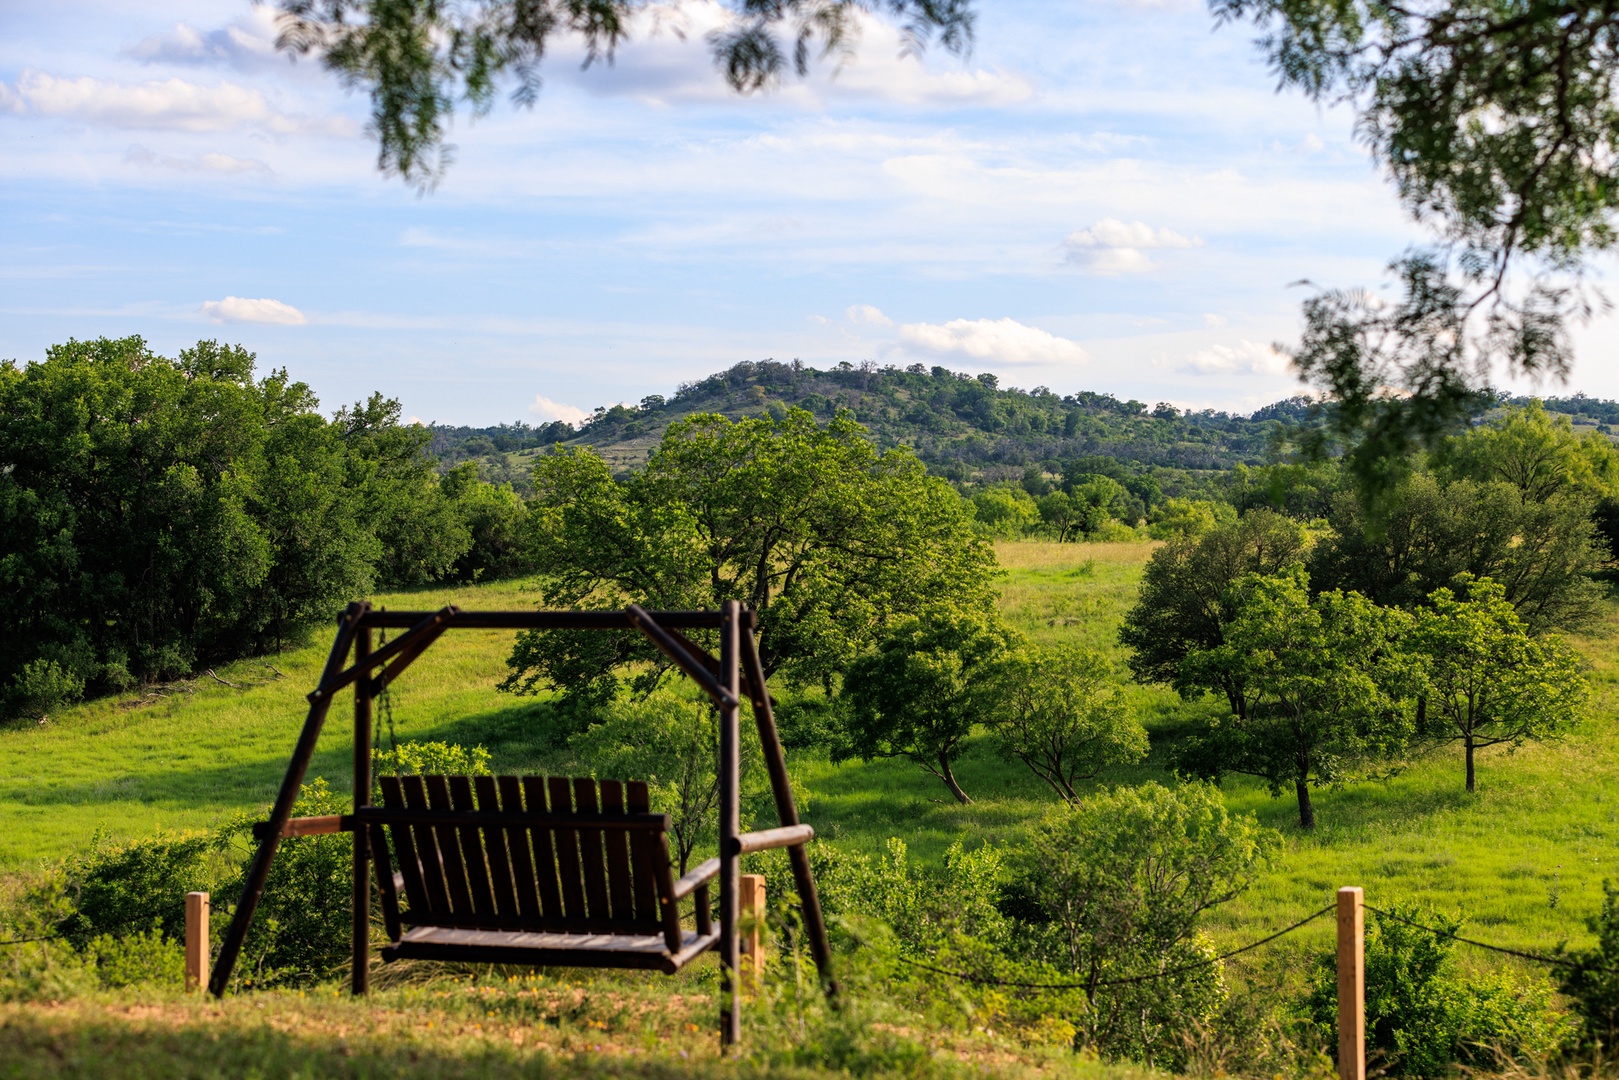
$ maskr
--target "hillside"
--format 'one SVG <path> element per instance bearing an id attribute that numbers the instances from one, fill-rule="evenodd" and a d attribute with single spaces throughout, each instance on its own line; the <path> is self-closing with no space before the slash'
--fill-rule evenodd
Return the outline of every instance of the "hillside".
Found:
<path id="1" fill-rule="evenodd" d="M 697 382 L 682 384 L 671 399 L 652 394 L 635 406 L 602 407 L 577 429 L 561 422 L 534 427 L 521 423 L 482 429 L 435 427 L 431 449 L 446 464 L 481 458 L 500 479 L 510 469 L 522 472 L 520 459 L 556 442 L 593 447 L 615 466 L 632 467 L 642 463 L 669 424 L 694 413 L 717 412 L 735 419 L 802 407 L 825 420 L 841 409 L 850 409 L 882 448 L 903 445 L 912 448 L 934 471 L 955 478 L 1011 479 L 1029 466 L 1095 455 L 1142 467 L 1202 474 L 1260 462 L 1286 427 L 1309 422 L 1311 409 L 1302 397 L 1279 402 L 1245 417 L 1211 410 L 1183 413 L 1168 404 L 1152 405 L 1088 391 L 1062 396 L 1040 386 L 1031 391 L 999 386 L 995 375 L 970 376 L 940 367 L 880 368 L 870 363 L 822 371 L 799 363 L 743 362 Z"/>

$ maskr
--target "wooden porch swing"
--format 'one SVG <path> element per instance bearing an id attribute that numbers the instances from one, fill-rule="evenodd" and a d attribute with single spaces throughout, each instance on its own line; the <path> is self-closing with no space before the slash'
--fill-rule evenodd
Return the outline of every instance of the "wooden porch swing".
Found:
<path id="1" fill-rule="evenodd" d="M 254 828 L 259 845 L 209 979 L 210 992 L 224 995 L 281 838 L 350 831 L 353 837 L 352 992 L 367 993 L 370 961 L 371 871 L 374 862 L 386 936 L 383 958 L 586 967 L 646 968 L 672 973 L 714 948 L 721 963 L 721 1042 L 738 1041 L 739 877 L 742 854 L 786 846 L 801 905 L 804 929 L 826 993 L 836 996 L 827 935 L 805 847 L 814 830 L 798 819 L 755 638 L 754 613 L 729 600 L 717 611 L 647 612 L 635 604 L 622 611 L 465 612 L 451 605 L 435 612 L 386 612 L 355 602 L 346 609 L 269 819 Z M 372 701 L 444 632 L 455 628 L 638 630 L 708 694 L 719 710 L 719 854 L 676 880 L 668 849 L 669 815 L 650 812 L 646 784 L 635 781 L 526 777 L 408 776 L 380 778 L 383 806 L 372 805 Z M 355 687 L 353 813 L 311 818 L 290 817 L 333 698 L 349 684 Z M 739 711 L 744 683 L 758 730 L 780 822 L 777 828 L 742 834 L 739 819 Z M 718 660 L 681 633 L 682 628 L 719 630 Z M 373 652 L 374 628 L 406 628 L 406 632 Z M 682 927 L 680 903 L 694 899 L 694 929 Z M 718 879 L 718 926 L 709 911 L 709 886 Z"/>

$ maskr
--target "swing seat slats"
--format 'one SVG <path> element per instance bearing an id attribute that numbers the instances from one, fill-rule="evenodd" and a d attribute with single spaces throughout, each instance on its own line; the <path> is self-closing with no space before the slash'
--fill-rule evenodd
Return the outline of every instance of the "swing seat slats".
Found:
<path id="1" fill-rule="evenodd" d="M 603 935 L 483 931 L 436 927 L 418 927 L 406 932 L 398 942 L 382 949 L 386 961 L 404 958 L 469 962 L 514 963 L 547 966 L 610 967 L 656 969 L 671 974 L 717 943 L 719 935 L 717 928 L 704 936 L 690 930 L 683 931 L 682 949 L 671 955 L 662 934 L 628 935 Z"/>
<path id="2" fill-rule="evenodd" d="M 379 777 L 383 806 L 358 809 L 353 820 L 371 831 L 383 917 L 391 943 L 381 950 L 386 961 L 405 958 L 542 965 L 650 968 L 672 973 L 719 941 L 708 910 L 708 885 L 719 869 L 716 862 L 675 881 L 668 846 L 669 817 L 651 813 L 645 782 L 530 776 L 475 777 L 431 775 Z M 694 896 L 697 931 L 682 929 L 678 904 L 687 895 Z"/>

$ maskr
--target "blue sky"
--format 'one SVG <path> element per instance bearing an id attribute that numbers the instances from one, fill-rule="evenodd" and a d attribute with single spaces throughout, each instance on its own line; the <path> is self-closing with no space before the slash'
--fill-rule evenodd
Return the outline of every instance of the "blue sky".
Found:
<path id="1" fill-rule="evenodd" d="M 462 423 L 573 418 L 599 404 L 637 399 L 746 359 L 940 364 L 1018 384 L 1246 411 L 1298 390 L 1271 344 L 1296 335 L 1301 278 L 1333 286 L 1378 285 L 1386 262 L 1420 236 L 1351 135 L 1349 114 L 1278 94 L 1244 27 L 1216 30 L 1202 6 L 1178 0 L 981 3 L 973 55 L 905 58 L 891 29 L 867 23 L 855 59 L 759 97 L 739 99 L 716 76 L 702 40 L 724 9 L 697 1 L 652 8 L 613 65 L 582 71 L 576 43 L 556 45 L 537 107 L 456 121 L 456 164 L 428 196 L 377 173 L 365 102 L 312 63 L 275 55 L 272 10 L 239 2 L 0 4 L 0 356 L 29 361 L 65 338 L 139 333 L 166 354 L 205 337 L 240 342 L 314 387 L 329 410 L 380 388 L 421 420 Z M 1584 330 L 1573 386 L 1619 397 L 1612 318 Z"/>

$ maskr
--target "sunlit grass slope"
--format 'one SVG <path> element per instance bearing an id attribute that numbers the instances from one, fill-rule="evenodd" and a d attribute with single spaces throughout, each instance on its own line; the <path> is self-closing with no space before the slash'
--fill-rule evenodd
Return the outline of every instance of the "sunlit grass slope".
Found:
<path id="1" fill-rule="evenodd" d="M 1442 751 L 1413 761 L 1394 778 L 1319 792 L 1317 832 L 1301 834 L 1291 798 L 1274 799 L 1254 781 L 1234 779 L 1225 784 L 1229 806 L 1254 812 L 1286 837 L 1283 856 L 1251 893 L 1220 912 L 1216 930 L 1231 939 L 1285 923 L 1326 902 L 1339 884 L 1364 884 L 1371 904 L 1413 899 L 1470 915 L 1476 933 L 1506 945 L 1537 946 L 1586 938 L 1581 919 L 1596 908 L 1604 877 L 1619 879 L 1619 744 L 1610 718 L 1619 699 L 1619 613 L 1612 613 L 1601 633 L 1577 640 L 1596 688 L 1588 724 L 1565 742 L 1482 756 L 1478 795 L 1465 795 L 1458 756 Z M 113 837 L 141 835 L 158 828 L 201 828 L 271 799 L 304 713 L 303 696 L 314 684 L 328 642 L 319 640 L 267 661 L 245 661 L 216 672 L 241 690 L 201 677 L 184 694 L 91 703 L 63 713 L 44 727 L 0 731 L 0 866 L 14 867 L 82 847 L 98 829 Z M 1021 766 L 1002 762 L 982 739 L 971 748 L 957 775 L 976 802 L 958 807 L 939 784 L 905 761 L 832 764 L 812 754 L 796 753 L 790 764 L 811 795 L 805 818 L 841 846 L 873 851 L 897 835 L 921 861 L 937 861 L 951 842 L 1005 842 L 1053 804 L 1053 796 Z M 394 710 L 398 738 L 442 738 L 488 746 L 498 770 L 546 767 L 545 709 L 498 691 L 510 634 L 459 630 L 443 638 L 396 687 Z M 1152 545 L 1001 544 L 1003 606 L 1011 622 L 1035 641 L 1080 641 L 1122 661 L 1115 632 L 1131 601 Z M 1169 778 L 1161 763 L 1166 749 L 1202 704 L 1186 705 L 1162 688 L 1131 687 L 1127 693 L 1153 734 L 1153 759 L 1099 780 L 1105 784 Z M 521 582 L 377 598 L 392 608 L 531 606 L 535 598 Z M 346 697 L 335 708 L 312 772 L 346 789 L 350 737 Z M 1329 930 L 1323 923 L 1312 932 L 1323 943 Z"/>

